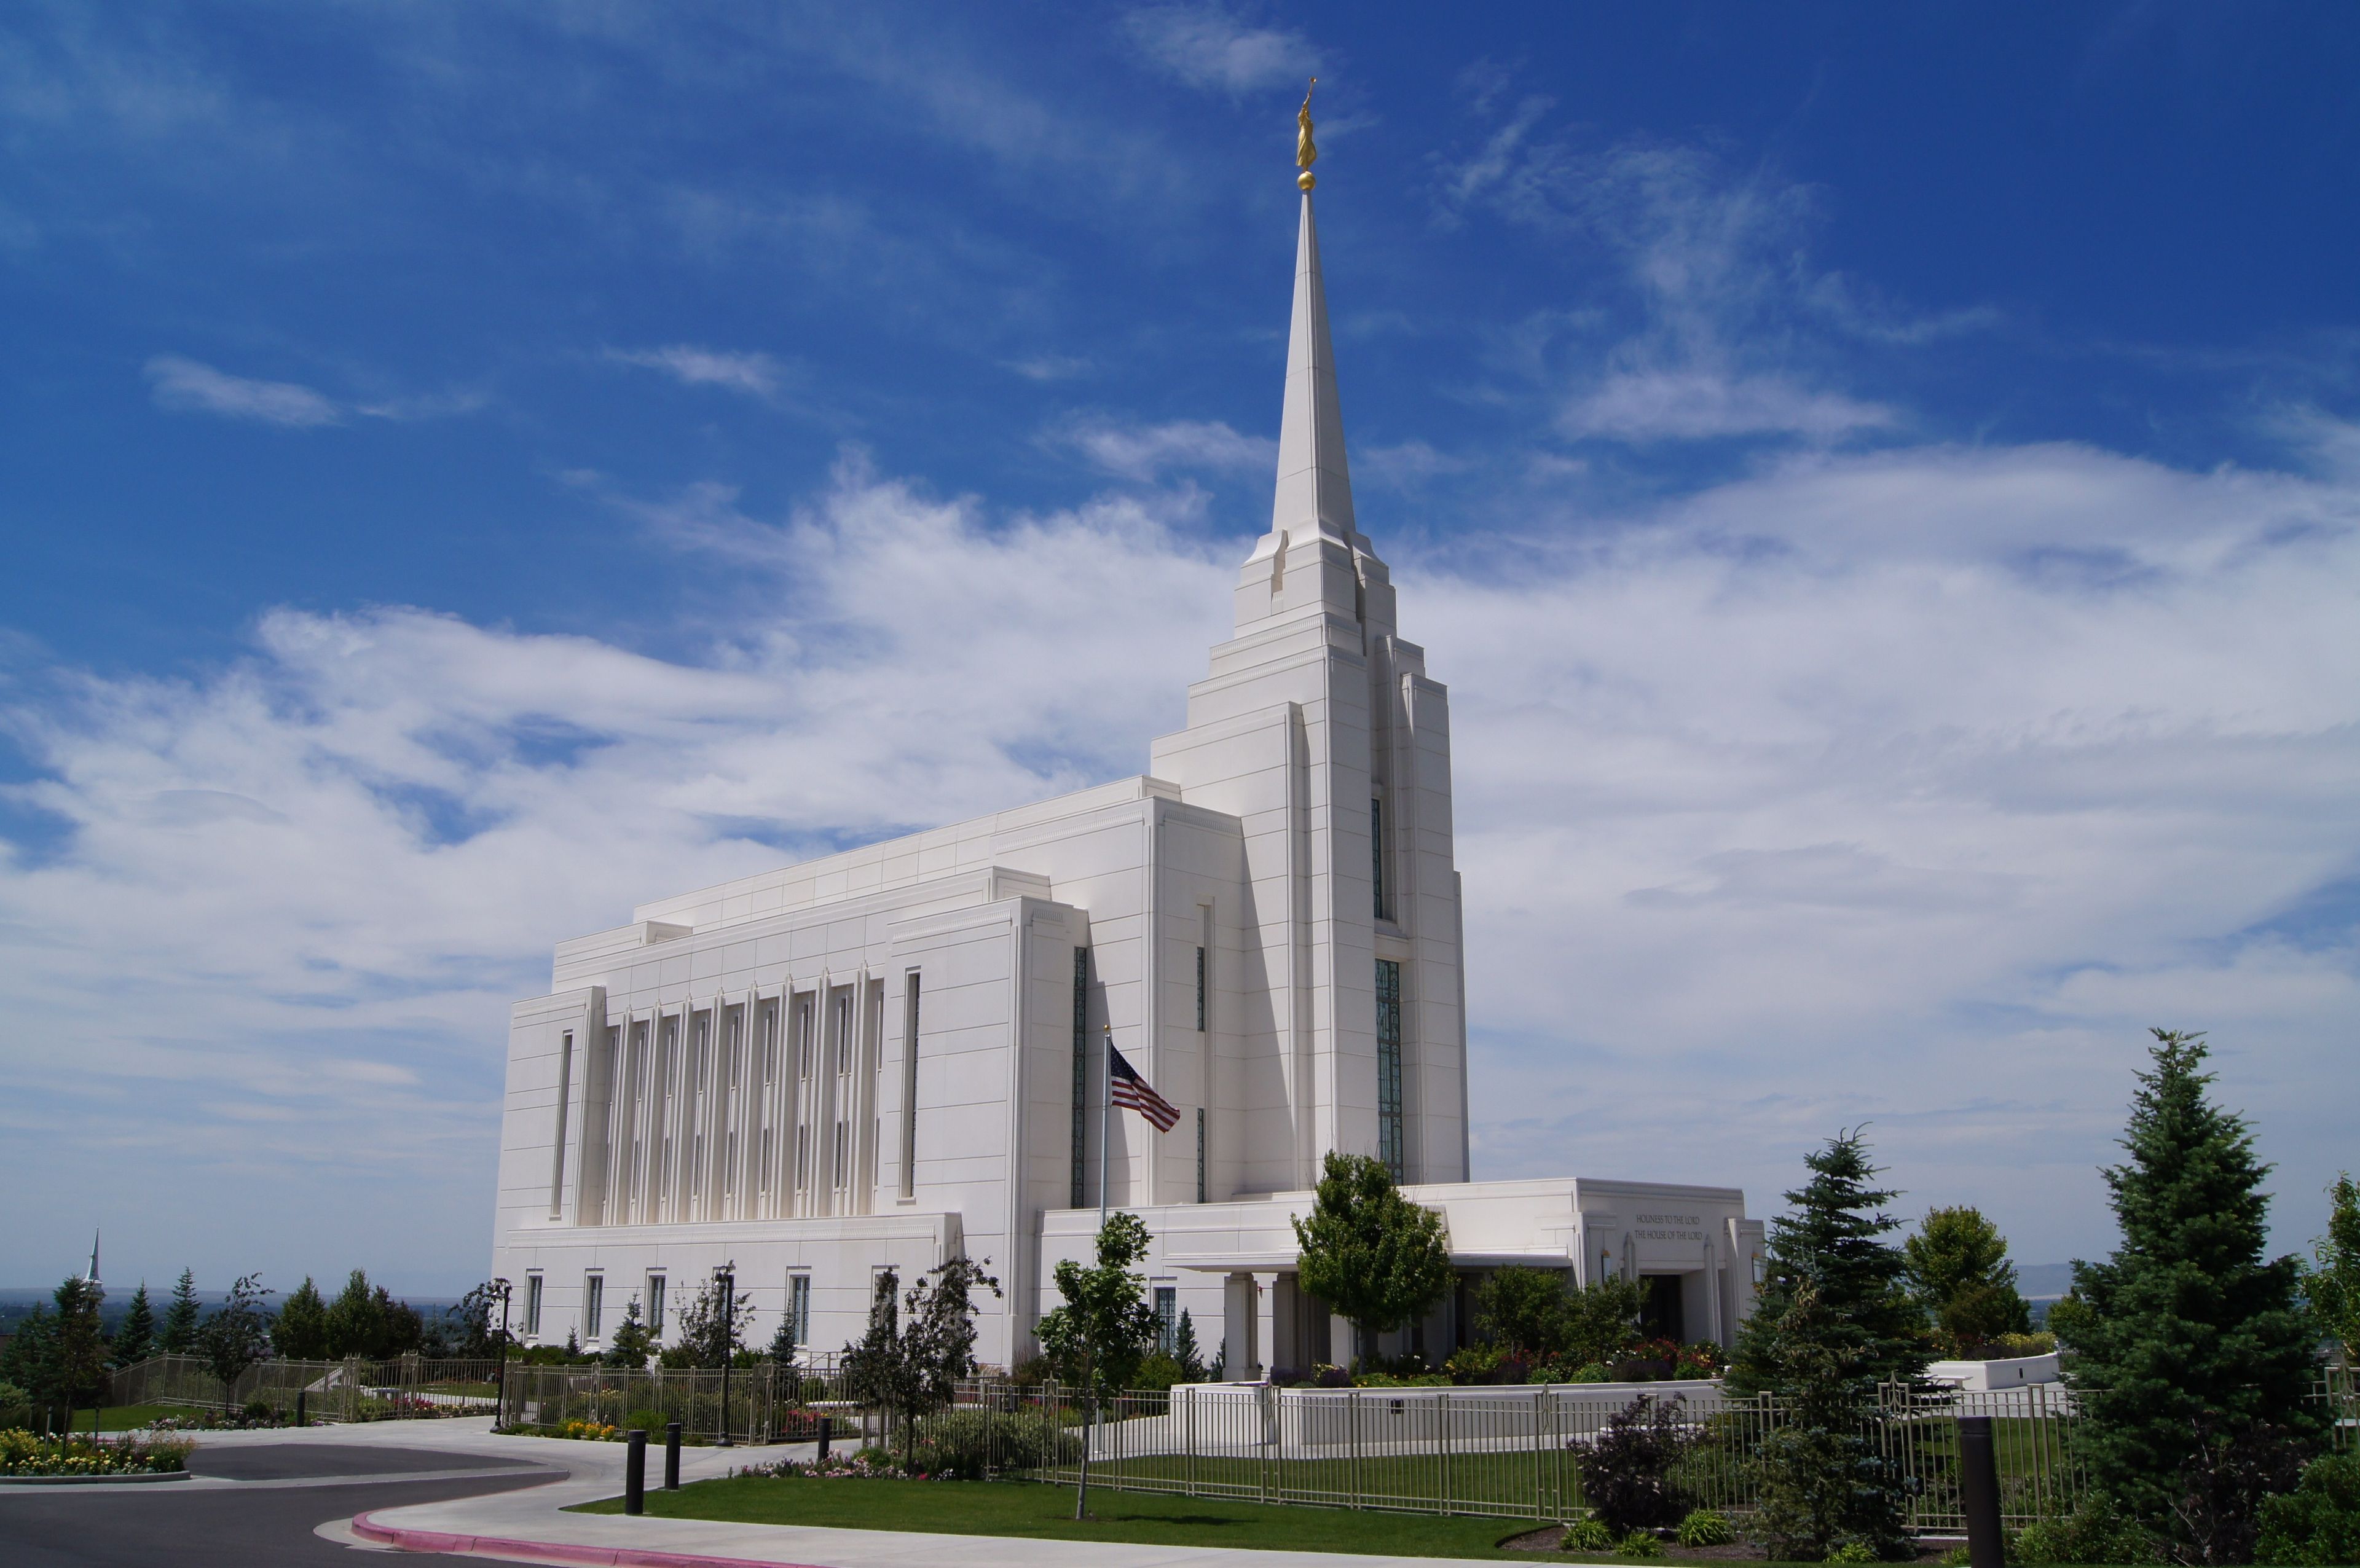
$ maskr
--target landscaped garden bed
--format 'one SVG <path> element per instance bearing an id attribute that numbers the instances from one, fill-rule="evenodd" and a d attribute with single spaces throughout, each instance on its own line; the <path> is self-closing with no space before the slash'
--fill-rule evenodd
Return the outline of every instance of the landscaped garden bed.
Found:
<path id="1" fill-rule="evenodd" d="M 16 1429 L 0 1432 L 0 1477 L 90 1477 L 182 1472 L 194 1443 L 177 1439 L 133 1437 L 114 1441 L 41 1435 Z"/>

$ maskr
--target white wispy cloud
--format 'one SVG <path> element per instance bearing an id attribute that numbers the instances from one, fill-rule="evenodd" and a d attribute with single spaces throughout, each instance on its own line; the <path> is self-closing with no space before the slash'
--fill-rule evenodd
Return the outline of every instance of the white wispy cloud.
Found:
<path id="1" fill-rule="evenodd" d="M 339 423 L 344 415 L 336 402 L 312 388 L 294 383 L 240 377 L 175 354 L 152 356 L 144 366 L 156 406 L 169 411 L 203 413 L 293 428 L 311 428 Z"/>
<path id="2" fill-rule="evenodd" d="M 1040 438 L 1045 446 L 1076 452 L 1099 469 L 1126 478 L 1144 481 L 1171 471 L 1248 472 L 1274 470 L 1278 445 L 1273 439 L 1245 435 L 1222 421 L 1180 420 L 1152 424 L 1131 423 L 1103 415 L 1076 415 L 1052 424 Z"/>
<path id="3" fill-rule="evenodd" d="M 1299 31 L 1249 24 L 1228 7 L 1218 4 L 1153 5 L 1133 10 L 1124 19 L 1125 29 L 1134 44 L 1149 60 L 1189 86 L 1237 94 L 1283 85 L 1298 85 L 1320 68 L 1316 49 Z"/>
<path id="4" fill-rule="evenodd" d="M 1890 410 L 1834 393 L 1812 391 L 1779 376 L 1734 376 L 1704 367 L 1612 375 L 1567 405 L 1559 416 L 1559 427 L 1572 436 L 1611 436 L 1633 442 L 1776 432 L 1828 441 L 1857 430 L 1892 425 L 1896 420 Z"/>
<path id="5" fill-rule="evenodd" d="M 1570 436 L 1639 443 L 1750 436 L 1825 444 L 1906 423 L 1900 411 L 1841 389 L 1849 355 L 1867 345 L 1896 351 L 1992 328 L 2000 313 L 1985 306 L 1913 313 L 1809 261 L 1808 243 L 1820 196 L 1765 168 L 1733 172 L 1706 147 L 1640 137 L 1593 149 L 1568 134 L 1543 132 L 1553 101 L 1530 94 L 1502 113 L 1502 83 L 1486 75 L 1477 96 L 1496 122 L 1471 150 L 1437 165 L 1438 212 L 1450 223 L 1479 211 L 1598 247 L 1620 268 L 1621 303 L 1547 315 L 1532 325 L 1543 342 L 1526 349 L 1560 389 L 1557 428 Z M 1548 338 L 1567 333 L 1571 349 L 1552 356 Z"/>
<path id="6" fill-rule="evenodd" d="M 1521 540 L 1510 573 L 1400 558 L 1403 626 L 1452 690 L 1457 833 L 1468 901 L 1478 1174 L 1564 1171 L 1743 1183 L 1762 1211 L 1818 1137 L 1868 1117 L 1913 1202 L 1983 1202 L 2033 1259 L 2094 1246 L 2096 1182 L 2146 1023 L 2212 1028 L 2230 1097 L 2255 1114 L 2295 1232 L 2348 1140 L 2344 1046 L 2360 1022 L 2360 928 L 2334 894 L 2360 858 L 2360 646 L 2348 634 L 2360 499 L 2350 479 L 2174 468 L 2085 447 L 1818 452 L 1644 514 Z M 658 536 L 736 563 L 694 613 L 707 655 L 668 661 L 585 637 L 524 634 L 415 609 L 270 613 L 230 668 L 174 680 L 71 671 L 12 687 L 7 723 L 33 767 L 10 802 L 56 831 L 0 857 L 0 1068 L 9 1160 L 72 1164 L 93 1204 L 283 1274 L 319 1268 L 299 1227 L 256 1227 L 255 1215 L 311 1203 L 421 1264 L 479 1220 L 491 1167 L 505 1004 L 545 986 L 550 943 L 618 920 L 631 902 L 876 835 L 948 822 L 1139 768 L 1228 622 L 1237 542 L 1174 529 L 1186 506 L 1151 494 L 1035 517 L 939 496 L 850 457 L 803 507 L 759 517 L 721 485 L 635 504 Z"/>
<path id="7" fill-rule="evenodd" d="M 644 350 L 608 349 L 606 355 L 612 361 L 656 370 L 688 387 L 712 387 L 765 397 L 778 391 L 784 372 L 781 364 L 770 354 L 757 351 L 722 351 L 688 344 L 675 344 Z"/>

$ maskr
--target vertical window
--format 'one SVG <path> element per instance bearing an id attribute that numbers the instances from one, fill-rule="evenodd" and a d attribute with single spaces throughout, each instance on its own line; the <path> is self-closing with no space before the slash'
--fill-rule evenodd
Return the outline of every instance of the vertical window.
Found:
<path id="1" fill-rule="evenodd" d="M 584 1319 L 584 1338 L 594 1340 L 601 1336 L 603 1313 L 603 1275 L 595 1273 L 586 1275 Z"/>
<path id="2" fill-rule="evenodd" d="M 1072 1098 L 1070 1206 L 1077 1209 L 1086 1206 L 1087 1074 L 1087 948 L 1076 946 L 1074 954 L 1073 991 Z"/>
<path id="3" fill-rule="evenodd" d="M 808 1189 L 810 1172 L 807 1128 L 798 1126 L 795 1138 L 795 1182 L 798 1189 Z"/>
<path id="4" fill-rule="evenodd" d="M 1172 1355 L 1176 1348 L 1177 1324 L 1176 1287 L 1170 1285 L 1155 1285 L 1153 1290 L 1153 1307 L 1158 1325 L 1158 1349 L 1162 1354 Z"/>
<path id="5" fill-rule="evenodd" d="M 810 1344 L 810 1312 L 811 1279 L 808 1273 L 798 1272 L 789 1275 L 789 1295 L 787 1313 L 792 1331 L 792 1339 L 796 1345 L 804 1346 Z"/>
<path id="6" fill-rule="evenodd" d="M 915 1196 L 914 1165 L 916 1129 L 918 1055 L 921 1017 L 921 975 L 914 971 L 906 975 L 902 1087 L 902 1117 L 901 1145 L 901 1195 L 906 1199 Z"/>
<path id="7" fill-rule="evenodd" d="M 666 1276 L 661 1273 L 650 1273 L 647 1278 L 647 1290 L 649 1304 L 647 1325 L 651 1333 L 661 1335 L 664 1329 L 666 1300 Z"/>
<path id="8" fill-rule="evenodd" d="M 1397 1181 L 1404 1179 L 1401 1020 L 1401 966 L 1396 961 L 1376 961 L 1376 1012 L 1379 1156 Z"/>
<path id="9" fill-rule="evenodd" d="M 530 1336 L 538 1336 L 541 1331 L 541 1319 L 543 1288 L 543 1277 L 537 1272 L 527 1275 L 524 1323 L 524 1333 Z"/>
<path id="10" fill-rule="evenodd" d="M 1207 1112 L 1202 1106 L 1196 1110 L 1196 1202 L 1202 1203 L 1208 1201 L 1208 1183 L 1207 1134 Z"/>
<path id="11" fill-rule="evenodd" d="M 807 1080 L 813 1073 L 812 1051 L 814 1026 L 813 1012 L 814 1002 L 807 1001 L 796 1009 L 797 1039 L 797 1076 Z"/>
<path id="12" fill-rule="evenodd" d="M 840 1190 L 847 1184 L 848 1122 L 840 1117 L 834 1125 L 833 1186 Z"/>
<path id="13" fill-rule="evenodd" d="M 1371 800 L 1371 828 L 1372 856 L 1373 914 L 1377 920 L 1388 919 L 1388 904 L 1385 875 L 1385 853 L 1384 824 L 1382 799 L 1372 797 Z"/>
<path id="14" fill-rule="evenodd" d="M 1207 955 L 1205 946 L 1199 945 L 1195 949 L 1196 1009 L 1196 1029 L 1203 1033 L 1207 1028 Z"/>
<path id="15" fill-rule="evenodd" d="M 572 1077 L 574 1036 L 571 1030 L 564 1032 L 562 1039 L 553 1134 L 554 1149 L 548 1217 L 554 1219 L 562 1218 L 562 1208 L 567 1133 L 566 1124 Z"/>

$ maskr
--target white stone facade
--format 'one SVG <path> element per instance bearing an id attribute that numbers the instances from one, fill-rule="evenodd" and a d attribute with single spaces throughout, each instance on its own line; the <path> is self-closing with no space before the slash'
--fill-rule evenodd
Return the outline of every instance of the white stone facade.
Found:
<path id="1" fill-rule="evenodd" d="M 1568 1180 L 1470 1181 L 1461 893 L 1453 853 L 1448 695 L 1399 631 L 1388 572 L 1354 521 L 1309 194 L 1304 196 L 1273 526 L 1240 571 L 1234 630 L 1189 693 L 1186 729 L 1154 742 L 1147 775 L 640 906 L 628 925 L 560 945 L 550 994 L 512 1009 L 494 1269 L 513 1282 L 529 1339 L 598 1343 L 661 1276 L 670 1310 L 726 1261 L 754 1304 L 762 1340 L 794 1309 L 805 1345 L 834 1349 L 861 1332 L 876 1269 L 912 1277 L 957 1251 L 989 1259 L 1007 1293 L 985 1308 L 981 1354 L 1004 1364 L 1029 1355 L 1057 1258 L 1085 1254 L 1104 1201 L 1142 1214 L 1157 1240 L 1149 1269 L 1159 1303 L 1190 1311 L 1207 1352 L 1226 1343 L 1230 1375 L 1332 1359 L 1341 1345 L 1324 1312 L 1295 1290 L 1292 1229 L 1326 1150 L 1377 1154 L 1445 1218 L 1466 1277 L 1507 1261 L 1666 1277 L 1659 1301 L 1688 1338 L 1727 1339 L 1751 1305 L 1761 1236 L 1737 1190 Z M 1099 1148 L 1106 1039 L 1182 1113 L 1169 1134 L 1121 1112 Z M 1454 1299 L 1411 1335 L 1439 1350 L 1465 1334 L 1464 1301 Z"/>

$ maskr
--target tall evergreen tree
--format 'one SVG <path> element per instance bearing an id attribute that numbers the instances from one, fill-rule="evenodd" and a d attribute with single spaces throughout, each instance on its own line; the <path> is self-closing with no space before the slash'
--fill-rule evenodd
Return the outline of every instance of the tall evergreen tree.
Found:
<path id="1" fill-rule="evenodd" d="M 113 1354 L 116 1365 L 126 1367 L 147 1358 L 155 1352 L 156 1324 L 152 1305 L 143 1280 L 137 1289 L 113 1342 Z"/>
<path id="2" fill-rule="evenodd" d="M 2197 1562 L 2234 1560 L 2238 1538 L 2250 1541 L 2259 1496 L 2223 1498 L 2223 1475 L 2265 1473 L 2262 1450 L 2311 1440 L 2318 1423 L 2308 1399 L 2315 1372 L 2317 1328 L 2299 1300 L 2300 1263 L 2291 1256 L 2265 1259 L 2267 1165 L 2258 1160 L 2246 1122 L 2211 1102 L 2203 1035 L 2155 1029 L 2151 1071 L 2141 1072 L 2122 1144 L 2129 1158 L 2103 1171 L 2122 1235 L 2117 1249 L 2103 1263 L 2074 1262 L 2074 1290 L 2056 1322 L 2069 1351 L 2064 1373 L 2086 1415 L 2080 1447 L 2092 1480 L 2132 1519 Z"/>
<path id="3" fill-rule="evenodd" d="M 1804 1188 L 1785 1194 L 1793 1211 L 1773 1221 L 1769 1234 L 1766 1278 L 1754 1311 L 1738 1335 L 1728 1383 L 1740 1392 L 1772 1392 L 1780 1403 L 1783 1420 L 1765 1443 L 1764 1528 L 1774 1556 L 1816 1561 L 1839 1545 L 1856 1541 L 1885 1560 L 1907 1558 L 1905 1477 L 1870 1436 L 1884 1384 L 1915 1385 L 1927 1361 L 1922 1312 L 1906 1288 L 1904 1255 L 1884 1238 L 1900 1224 L 1882 1207 L 1898 1194 L 1872 1185 L 1878 1173 L 1857 1130 L 1841 1135 L 1806 1159 L 1813 1176 Z"/>
<path id="4" fill-rule="evenodd" d="M 106 1387 L 110 1351 L 102 1331 L 103 1288 L 98 1282 L 71 1276 L 60 1283 L 52 1295 L 56 1312 L 50 1352 L 55 1391 L 68 1410 L 102 1403 Z"/>
<path id="5" fill-rule="evenodd" d="M 601 1359 L 608 1367 L 636 1371 L 644 1370 L 657 1348 L 656 1336 L 644 1322 L 639 1297 L 635 1294 L 628 1299 L 622 1320 L 608 1337 L 607 1346 Z"/>
<path id="6" fill-rule="evenodd" d="M 279 1356 L 290 1359 L 320 1359 L 330 1356 L 328 1307 L 311 1278 L 307 1275 L 299 1288 L 284 1299 L 271 1324 L 271 1342 Z"/>
<path id="7" fill-rule="evenodd" d="M 201 1311 L 194 1290 L 191 1270 L 185 1269 L 177 1282 L 158 1338 L 158 1347 L 161 1353 L 185 1355 L 195 1354 Z"/>
<path id="8" fill-rule="evenodd" d="M 4 1350 L 0 1350 L 0 1381 L 25 1390 L 36 1409 L 36 1419 L 45 1424 L 49 1412 L 60 1407 L 54 1362 L 54 1322 L 46 1304 L 37 1301 L 27 1316 L 20 1321 Z"/>

